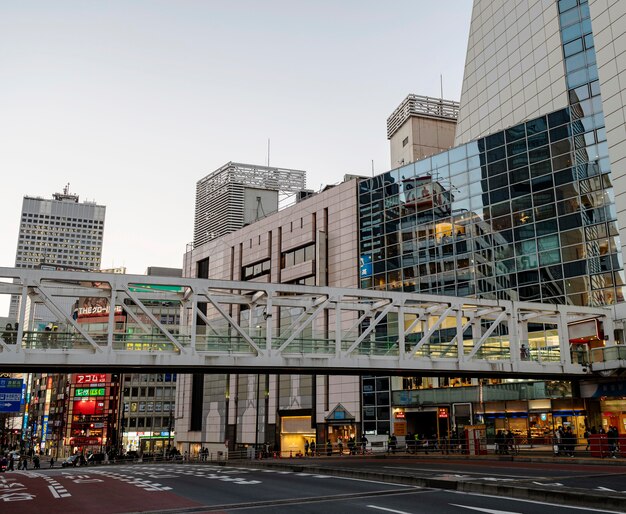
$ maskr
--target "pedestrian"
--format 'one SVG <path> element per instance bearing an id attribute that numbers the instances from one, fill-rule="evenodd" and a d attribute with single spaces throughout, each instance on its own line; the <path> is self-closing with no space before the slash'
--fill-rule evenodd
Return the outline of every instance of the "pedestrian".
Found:
<path id="1" fill-rule="evenodd" d="M 39 455 L 36 455 L 33 457 L 33 461 L 34 469 L 40 469 L 40 459 Z"/>
<path id="2" fill-rule="evenodd" d="M 618 431 L 615 426 L 611 426 L 608 431 L 607 435 L 607 439 L 609 447 L 609 451 L 612 458 L 616 458 L 618 451 Z"/>
<path id="3" fill-rule="evenodd" d="M 368 440 L 365 435 L 362 435 L 361 443 L 362 453 L 362 454 L 366 454 L 366 450 L 368 442 Z"/>
<path id="4" fill-rule="evenodd" d="M 586 446 L 585 450 L 588 451 L 590 448 L 590 434 L 589 430 L 586 429 L 584 432 L 583 437 L 585 438 L 586 442 Z"/>
<path id="5" fill-rule="evenodd" d="M 58 333 L 58 326 L 54 323 L 51 330 L 50 339 L 50 344 L 51 348 L 55 348 L 57 343 Z"/>
<path id="6" fill-rule="evenodd" d="M 528 360 L 529 356 L 529 352 L 527 347 L 525 343 L 522 343 L 520 349 L 520 357 L 522 361 Z"/>
<path id="7" fill-rule="evenodd" d="M 555 435 L 554 450 L 555 454 L 558 455 L 563 452 L 563 436 L 564 434 L 562 426 L 555 431 Z"/>
<path id="8" fill-rule="evenodd" d="M 305 439 L 304 446 L 304 453 L 305 457 L 308 457 L 309 451 L 309 444 L 308 440 Z"/>
<path id="9" fill-rule="evenodd" d="M 389 437 L 388 442 L 388 453 L 390 452 L 394 454 L 396 449 L 397 443 L 397 438 L 393 432 Z"/>
<path id="10" fill-rule="evenodd" d="M 8 466 L 7 471 L 14 471 L 14 456 L 12 453 L 9 455 Z"/>
<path id="11" fill-rule="evenodd" d="M 505 438 L 504 434 L 502 430 L 498 430 L 498 431 L 495 437 L 495 450 L 496 454 L 504 454 Z"/>
<path id="12" fill-rule="evenodd" d="M 564 454 L 567 456 L 573 457 L 574 455 L 575 442 L 576 438 L 570 426 L 565 429 L 563 436 L 563 444 Z"/>
<path id="13" fill-rule="evenodd" d="M 506 435 L 506 443 L 507 453 L 515 454 L 515 441 L 514 436 L 511 430 L 509 430 Z"/>
<path id="14" fill-rule="evenodd" d="M 413 453 L 414 445 L 414 437 L 411 431 L 408 431 L 405 437 L 405 448 L 407 453 Z"/>
<path id="15" fill-rule="evenodd" d="M 6 344 L 13 344 L 13 337 L 14 333 L 13 328 L 11 323 L 7 323 L 5 327 L 5 329 L 2 334 L 2 338 Z"/>
<path id="16" fill-rule="evenodd" d="M 50 460 L 50 468 L 53 468 L 55 463 L 55 461 L 53 457 L 51 457 Z"/>
<path id="17" fill-rule="evenodd" d="M 311 456 L 316 456 L 316 444 L 314 440 L 313 439 L 310 443 L 309 447 L 310 447 Z"/>
<path id="18" fill-rule="evenodd" d="M 337 444 L 338 448 L 339 456 L 342 456 L 343 454 L 343 442 L 341 437 L 340 436 L 337 440 Z"/>
<path id="19" fill-rule="evenodd" d="M 330 440 L 327 440 L 326 445 L 326 451 L 328 457 L 332 456 L 332 444 Z"/>
<path id="20" fill-rule="evenodd" d="M 52 323 L 48 323 L 44 329 L 44 333 L 42 339 L 42 348 L 46 349 L 48 348 L 52 330 L 53 325 Z"/>

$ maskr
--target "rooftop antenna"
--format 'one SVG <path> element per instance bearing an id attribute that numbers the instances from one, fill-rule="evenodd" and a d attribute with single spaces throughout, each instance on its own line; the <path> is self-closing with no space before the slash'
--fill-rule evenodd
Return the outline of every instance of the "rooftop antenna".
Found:
<path id="1" fill-rule="evenodd" d="M 373 176 L 374 178 L 374 161 L 372 158 L 371 163 L 372 178 Z"/>
<path id="2" fill-rule="evenodd" d="M 70 183 L 68 182 L 65 186 L 63 190 L 63 193 L 66 195 L 70 194 L 69 193 Z"/>
<path id="3" fill-rule="evenodd" d="M 267 165 L 269 168 L 270 164 L 270 138 L 268 138 L 267 155 Z"/>
<path id="4" fill-rule="evenodd" d="M 443 81 L 442 74 L 440 74 L 440 86 L 441 96 L 441 100 L 443 100 Z"/>

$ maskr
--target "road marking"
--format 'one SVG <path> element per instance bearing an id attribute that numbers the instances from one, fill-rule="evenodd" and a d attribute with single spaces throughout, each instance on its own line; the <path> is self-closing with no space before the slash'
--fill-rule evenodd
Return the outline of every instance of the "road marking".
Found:
<path id="1" fill-rule="evenodd" d="M 53 478 L 42 474 L 38 476 L 43 477 L 45 481 L 49 483 L 48 487 L 54 497 L 58 499 L 61 498 L 71 497 L 71 495 L 66 488 Z"/>
<path id="2" fill-rule="evenodd" d="M 506 511 L 491 509 L 476 507 L 457 504 L 449 504 L 456 507 L 458 507 L 473 510 L 486 513 L 489 514 L 521 514 L 511 511 Z"/>
<path id="3" fill-rule="evenodd" d="M 546 478 L 544 477 L 538 477 L 535 475 L 530 476 L 498 473 L 493 473 L 490 471 L 489 473 L 483 472 L 466 471 L 448 470 L 450 471 L 441 470 L 440 474 L 444 475 L 445 474 L 452 476 L 455 474 L 459 474 L 456 476 L 471 475 L 483 475 L 488 474 L 491 476 L 495 475 L 505 477 L 511 477 L 516 479 L 525 478 L 531 478 L 535 479 L 540 478 Z M 385 466 L 384 469 L 392 469 L 412 471 L 423 471 L 432 474 L 435 470 L 427 468 L 408 467 L 394 466 Z"/>
<path id="4" fill-rule="evenodd" d="M 504 498 L 501 496 L 490 494 L 474 493 L 458 491 L 449 491 L 453 494 L 464 496 L 469 496 L 479 498 L 492 498 L 500 501 L 504 500 L 512 502 L 516 502 L 533 504 L 541 506 L 541 510 L 544 511 L 546 506 L 554 506 L 560 508 L 564 508 L 564 504 L 558 504 L 541 501 L 524 499 L 509 497 Z M 591 511 L 589 507 L 581 507 L 570 505 L 566 505 L 567 509 L 572 510 L 581 510 L 587 512 Z M 614 514 L 617 512 L 613 510 L 593 509 L 593 512 L 610 514 Z"/>
<path id="5" fill-rule="evenodd" d="M 613 489 L 607 488 L 600 486 L 599 486 L 595 489 L 597 490 L 605 492 L 614 492 L 620 494 L 625 494 L 626 492 L 626 491 L 618 491 Z"/>
<path id="6" fill-rule="evenodd" d="M 412 514 L 405 511 L 396 510 L 388 508 L 376 506 L 374 505 L 367 505 L 368 508 L 389 512 L 397 514 Z"/>
<path id="7" fill-rule="evenodd" d="M 535 481 L 531 482 L 536 485 L 545 486 L 563 486 L 563 484 L 561 483 L 556 482 L 552 483 L 544 483 Z"/>

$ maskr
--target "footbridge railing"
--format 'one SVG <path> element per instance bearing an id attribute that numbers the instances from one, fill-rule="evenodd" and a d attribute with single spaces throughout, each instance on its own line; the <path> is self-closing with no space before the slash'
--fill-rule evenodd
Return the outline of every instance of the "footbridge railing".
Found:
<path id="1" fill-rule="evenodd" d="M 19 299 L 19 316 L 0 331 L 0 370 L 22 371 L 32 369 L 135 369 L 139 367 L 182 370 L 253 370 L 273 372 L 362 373 L 379 372 L 437 374 L 466 374 L 536 376 L 585 375 L 597 369 L 606 371 L 623 365 L 623 348 L 613 341 L 613 325 L 608 309 L 539 304 L 340 288 L 119 274 L 0 268 L 0 293 Z"/>

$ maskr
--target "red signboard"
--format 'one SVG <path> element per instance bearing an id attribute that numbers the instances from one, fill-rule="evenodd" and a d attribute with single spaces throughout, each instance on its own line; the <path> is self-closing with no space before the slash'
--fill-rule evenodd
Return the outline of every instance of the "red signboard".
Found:
<path id="1" fill-rule="evenodd" d="M 73 415 L 96 415 L 103 414 L 104 410 L 104 404 L 103 400 L 87 399 L 88 398 L 74 401 L 73 406 Z"/>
<path id="2" fill-rule="evenodd" d="M 83 384 L 102 383 L 107 382 L 107 374 L 96 373 L 94 374 L 78 374 L 74 375 L 74 384 Z"/>
<path id="3" fill-rule="evenodd" d="M 95 437 L 91 437 L 78 436 L 70 438 L 70 443 L 76 445 L 96 445 L 101 443 L 102 439 L 103 438 Z"/>
<path id="4" fill-rule="evenodd" d="M 448 409 L 446 408 L 439 408 L 438 411 L 438 417 L 441 418 L 448 418 Z"/>

